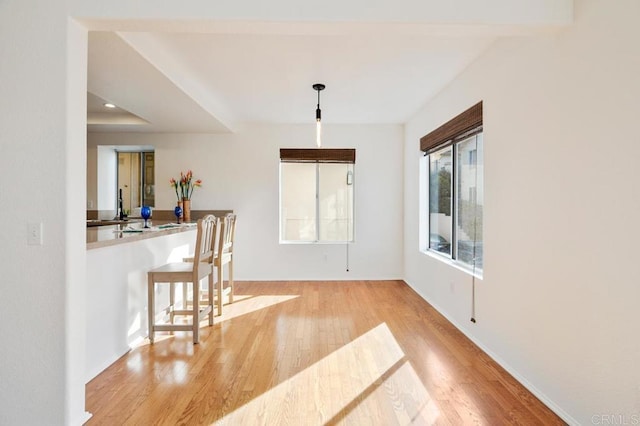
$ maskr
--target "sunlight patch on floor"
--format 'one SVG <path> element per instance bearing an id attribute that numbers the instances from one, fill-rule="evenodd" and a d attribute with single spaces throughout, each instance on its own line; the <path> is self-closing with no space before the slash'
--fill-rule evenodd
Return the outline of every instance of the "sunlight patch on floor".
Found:
<path id="1" fill-rule="evenodd" d="M 269 295 L 263 296 L 241 295 L 234 295 L 234 304 L 225 304 L 223 307 L 223 316 L 214 316 L 214 323 L 226 321 L 270 307 L 299 297 L 299 295 Z M 159 331 L 155 335 L 156 344 L 179 335 L 181 342 L 186 335 L 189 339 L 183 343 L 189 343 L 191 348 L 191 332 L 177 331 L 172 333 Z M 133 340 L 130 344 L 131 349 L 134 349 L 151 344 L 146 336 Z M 186 324 L 190 323 L 190 319 L 188 319 L 184 316 L 176 315 L 174 322 L 178 324 L 182 323 Z M 201 327 L 202 331 L 206 330 L 208 318 L 201 321 Z M 164 321 L 168 323 L 168 315 L 165 315 Z M 177 293 L 176 299 L 180 298 L 179 291 Z M 207 339 L 207 335 L 200 338 Z M 201 343 L 207 344 L 206 340 Z"/>
<path id="2" fill-rule="evenodd" d="M 346 424 L 356 424 L 361 423 L 362 419 L 368 416 L 373 420 L 370 413 L 377 410 L 387 412 L 393 409 L 393 415 L 380 415 L 380 418 L 389 418 L 395 416 L 397 424 L 404 425 L 414 424 L 427 425 L 434 424 L 440 414 L 435 400 L 432 399 L 413 368 L 408 361 L 404 361 L 393 373 L 380 382 L 358 405 L 367 407 L 366 413 L 356 408 L 348 413 L 343 419 Z M 389 400 L 390 407 L 381 406 L 378 401 Z"/>
<path id="3" fill-rule="evenodd" d="M 352 416 L 359 421 L 369 418 L 372 425 L 387 418 L 392 411 L 400 424 L 409 424 L 416 418 L 434 420 L 438 415 L 438 410 L 399 346 L 387 325 L 383 323 L 376 327 L 285 381 L 273 387 L 215 423 L 220 425 L 255 424 L 322 424 L 339 422 Z"/>
<path id="4" fill-rule="evenodd" d="M 265 295 L 261 296 L 243 295 L 234 295 L 234 300 L 233 304 L 227 304 L 223 305 L 223 314 L 221 317 L 217 317 L 215 321 L 225 321 L 267 308 L 272 306 L 298 298 L 300 295 Z"/>

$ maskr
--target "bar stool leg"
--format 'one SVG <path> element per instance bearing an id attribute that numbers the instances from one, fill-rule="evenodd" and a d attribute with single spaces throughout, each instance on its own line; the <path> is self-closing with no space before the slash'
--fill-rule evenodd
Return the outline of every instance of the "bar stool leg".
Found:
<path id="1" fill-rule="evenodd" d="M 232 256 L 229 262 L 228 267 L 228 272 L 229 292 L 229 304 L 233 303 L 234 289 L 233 268 L 233 256 Z"/>
<path id="2" fill-rule="evenodd" d="M 175 301 L 175 283 L 171 282 L 170 285 L 170 292 L 169 299 L 170 297 L 169 306 L 170 323 L 173 324 L 175 315 L 174 313 L 175 307 L 174 309 Z"/>
<path id="3" fill-rule="evenodd" d="M 193 300 L 193 319 L 192 323 L 193 327 L 193 343 L 195 344 L 199 343 L 199 298 L 197 292 L 199 285 L 199 281 L 195 280 L 192 284 L 193 284 L 193 293 L 194 291 Z"/>
<path id="4" fill-rule="evenodd" d="M 208 297 L 207 304 L 210 309 L 209 314 L 209 324 L 210 326 L 214 325 L 213 299 L 213 294 L 214 280 L 213 273 L 211 273 L 208 277 Z"/>
<path id="5" fill-rule="evenodd" d="M 186 282 L 183 282 L 182 285 L 183 299 L 182 303 L 182 307 L 185 311 L 187 309 L 188 293 L 188 287 Z"/>
<path id="6" fill-rule="evenodd" d="M 155 284 L 153 274 L 149 273 L 148 276 L 148 332 L 150 343 L 153 344 L 154 342 L 154 324 L 155 320 L 154 309 L 155 304 L 154 295 L 154 290 Z"/>
<path id="7" fill-rule="evenodd" d="M 218 272 L 217 293 L 217 302 L 218 316 L 222 316 L 222 308 L 223 302 L 222 304 L 223 292 L 223 267 L 221 263 L 220 263 L 217 268 L 218 268 Z"/>

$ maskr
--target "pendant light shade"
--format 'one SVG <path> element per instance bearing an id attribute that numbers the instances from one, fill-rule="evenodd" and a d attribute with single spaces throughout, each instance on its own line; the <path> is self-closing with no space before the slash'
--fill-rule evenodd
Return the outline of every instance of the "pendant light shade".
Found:
<path id="1" fill-rule="evenodd" d="M 320 97 L 320 91 L 324 90 L 326 86 L 323 84 L 317 83 L 312 86 L 317 92 L 317 96 L 318 100 L 317 99 L 316 118 L 316 143 L 318 148 L 322 147 L 321 146 L 321 120 Z"/>

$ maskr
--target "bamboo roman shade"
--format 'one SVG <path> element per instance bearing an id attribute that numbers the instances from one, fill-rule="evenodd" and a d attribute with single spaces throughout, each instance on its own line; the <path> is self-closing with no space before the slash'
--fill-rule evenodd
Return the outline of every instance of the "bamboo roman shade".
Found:
<path id="1" fill-rule="evenodd" d="M 472 130 L 483 124 L 482 101 L 481 101 L 431 132 L 420 139 L 420 150 L 427 152 Z"/>
<path id="2" fill-rule="evenodd" d="M 280 150 L 280 158 L 281 162 L 311 162 L 334 163 L 355 163 L 355 149 L 333 149 L 329 148 L 309 149 L 297 149 L 299 148 L 289 149 L 284 148 Z"/>

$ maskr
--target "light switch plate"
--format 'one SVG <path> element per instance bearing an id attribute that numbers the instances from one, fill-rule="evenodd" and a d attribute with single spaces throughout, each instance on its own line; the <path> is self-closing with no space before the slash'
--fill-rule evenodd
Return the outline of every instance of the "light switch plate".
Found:
<path id="1" fill-rule="evenodd" d="M 27 241 L 28 245 L 43 245 L 42 231 L 43 227 L 43 223 L 41 222 L 33 223 L 35 222 L 31 222 L 27 224 Z"/>

